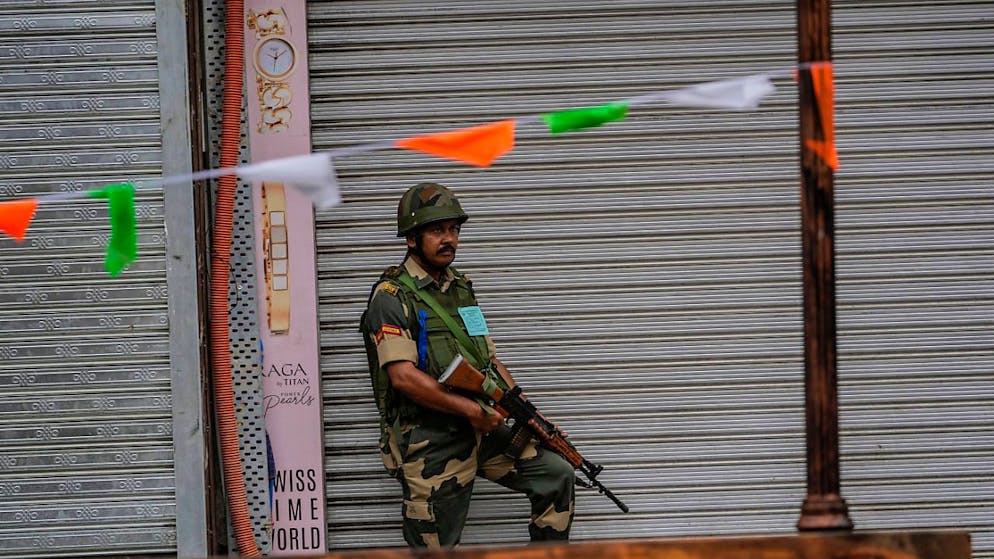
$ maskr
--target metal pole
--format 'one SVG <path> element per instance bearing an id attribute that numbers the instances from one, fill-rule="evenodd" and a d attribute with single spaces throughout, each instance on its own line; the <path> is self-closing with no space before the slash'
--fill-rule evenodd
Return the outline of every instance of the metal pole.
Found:
<path id="1" fill-rule="evenodd" d="M 807 492 L 797 526 L 799 530 L 851 529 L 853 525 L 840 490 L 836 338 L 834 250 L 834 190 L 832 169 L 805 144 L 807 139 L 824 140 L 810 70 L 802 66 L 798 74 L 799 92 L 802 234 L 804 309 L 807 465 Z M 801 63 L 831 60 L 831 0 L 797 0 L 798 26 L 798 58 Z"/>

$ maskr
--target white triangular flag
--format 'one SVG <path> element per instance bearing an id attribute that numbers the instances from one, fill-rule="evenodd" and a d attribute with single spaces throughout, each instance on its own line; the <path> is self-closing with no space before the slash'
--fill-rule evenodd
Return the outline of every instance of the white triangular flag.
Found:
<path id="1" fill-rule="evenodd" d="M 312 153 L 312 154 L 275 159 L 238 168 L 237 174 L 243 179 L 253 181 L 277 181 L 289 184 L 309 197 L 317 209 L 324 210 L 339 204 L 342 200 L 331 157 L 329 153 Z"/>
<path id="2" fill-rule="evenodd" d="M 739 78 L 709 82 L 702 84 L 669 92 L 663 97 L 666 101 L 683 106 L 740 110 L 755 109 L 763 98 L 775 91 L 775 87 L 766 74 L 760 74 Z"/>

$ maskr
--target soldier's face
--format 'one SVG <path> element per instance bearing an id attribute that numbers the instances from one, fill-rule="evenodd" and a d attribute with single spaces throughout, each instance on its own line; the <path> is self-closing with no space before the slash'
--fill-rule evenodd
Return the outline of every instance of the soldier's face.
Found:
<path id="1" fill-rule="evenodd" d="M 407 243 L 424 262 L 423 263 L 436 269 L 443 269 L 451 264 L 455 258 L 461 226 L 458 219 L 453 219 L 430 223 L 422 228 L 419 235 L 412 235 L 407 238 Z"/>

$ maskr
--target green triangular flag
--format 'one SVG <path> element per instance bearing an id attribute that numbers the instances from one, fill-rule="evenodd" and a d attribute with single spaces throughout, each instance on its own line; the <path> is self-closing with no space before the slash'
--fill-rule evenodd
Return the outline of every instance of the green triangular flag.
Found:
<path id="1" fill-rule="evenodd" d="M 126 267 L 137 258 L 137 244 L 136 221 L 134 198 L 134 186 L 129 183 L 122 183 L 108 186 L 100 190 L 92 191 L 87 195 L 92 198 L 107 199 L 109 204 L 109 216 L 111 227 L 111 235 L 105 259 L 105 268 L 112 277 L 116 277 Z"/>
<path id="2" fill-rule="evenodd" d="M 598 106 L 566 110 L 542 115 L 541 117 L 547 124 L 552 134 L 560 134 L 566 132 L 599 126 L 605 123 L 624 119 L 629 105 L 625 101 Z"/>

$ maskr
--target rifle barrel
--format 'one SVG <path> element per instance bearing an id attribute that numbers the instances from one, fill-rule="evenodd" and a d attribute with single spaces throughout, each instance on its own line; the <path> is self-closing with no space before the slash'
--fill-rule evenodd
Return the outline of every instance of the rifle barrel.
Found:
<path id="1" fill-rule="evenodd" d="M 598 489 L 602 493 L 615 503 L 622 512 L 627 513 L 629 512 L 629 507 L 626 505 L 618 498 L 606 487 L 600 482 L 596 480 L 590 480 Z"/>

